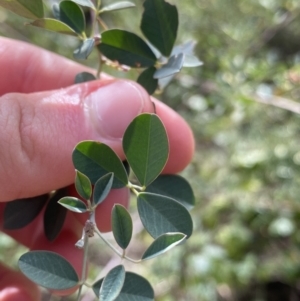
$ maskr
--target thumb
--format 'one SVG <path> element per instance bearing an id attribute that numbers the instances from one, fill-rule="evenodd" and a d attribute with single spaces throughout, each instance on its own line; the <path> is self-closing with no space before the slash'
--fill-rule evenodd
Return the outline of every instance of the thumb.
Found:
<path id="1" fill-rule="evenodd" d="M 97 140 L 107 144 L 113 148 L 121 158 L 124 158 L 121 145 L 121 139 L 126 128 L 135 116 L 143 112 L 150 112 L 154 110 L 148 94 L 138 84 L 124 80 L 105 80 L 85 83 L 58 90 L 27 94 L 10 93 L 0 97 L 0 140 L 5 146 L 0 149 L 0 182 L 5 184 L 1 189 L 0 201 L 6 201 L 38 195 L 68 185 L 74 181 L 74 170 L 71 158 L 71 153 L 75 145 L 82 140 Z"/>

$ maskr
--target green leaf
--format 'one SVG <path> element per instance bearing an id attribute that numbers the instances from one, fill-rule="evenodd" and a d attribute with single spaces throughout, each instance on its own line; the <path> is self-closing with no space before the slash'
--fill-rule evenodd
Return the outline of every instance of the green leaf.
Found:
<path id="1" fill-rule="evenodd" d="M 59 20 L 67 25 L 80 35 L 84 33 L 85 29 L 85 17 L 83 12 L 80 6 L 78 6 L 75 2 L 67 0 L 60 2 L 59 7 Z"/>
<path id="2" fill-rule="evenodd" d="M 91 52 L 92 52 L 95 42 L 94 38 L 91 38 L 84 40 L 82 43 L 73 53 L 74 58 L 79 60 L 82 59 L 87 59 Z"/>
<path id="3" fill-rule="evenodd" d="M 129 213 L 126 209 L 126 208 L 120 205 L 116 204 L 113 208 L 112 213 L 112 229 L 114 237 L 119 246 L 123 249 L 127 248 L 130 242 L 132 237 L 133 225 L 131 217 Z"/>
<path id="4" fill-rule="evenodd" d="M 93 9 L 96 9 L 94 4 L 93 1 L 89 0 L 71 0 L 74 2 L 82 6 L 89 7 Z"/>
<path id="5" fill-rule="evenodd" d="M 184 60 L 184 56 L 181 52 L 180 54 L 171 56 L 167 63 L 167 64 L 164 65 L 154 73 L 154 78 L 158 79 L 161 78 L 167 77 L 177 73 L 180 71 L 183 65 Z"/>
<path id="6" fill-rule="evenodd" d="M 176 39 L 178 26 L 178 14 L 176 6 L 171 5 L 163 0 L 146 0 L 144 3 L 144 12 L 142 17 L 141 28 L 142 32 L 146 37 L 163 55 L 167 57 L 170 55 Z"/>
<path id="7" fill-rule="evenodd" d="M 150 67 L 142 72 L 139 76 L 137 80 L 138 83 L 145 88 L 149 95 L 153 94 L 157 88 L 158 84 L 158 80 L 153 77 L 155 72 L 156 72 L 156 68 L 153 66 Z"/>
<path id="8" fill-rule="evenodd" d="M 100 10 L 100 13 L 110 11 L 114 11 L 129 8 L 135 7 L 135 4 L 131 2 L 127 1 L 119 1 L 121 2 L 116 2 L 111 4 L 104 7 Z"/>
<path id="9" fill-rule="evenodd" d="M 23 199 L 20 199 L 6 203 L 4 211 L 4 223 L 3 227 L 7 230 L 14 230 L 23 228 L 35 219 L 41 211 L 49 198 L 49 194 L 46 194 L 35 197 Z"/>
<path id="10" fill-rule="evenodd" d="M 170 232 L 178 232 L 183 233 L 189 237 L 192 233 L 193 227 L 193 223 L 190 215 L 186 208 L 176 201 L 168 197 L 150 193 L 140 193 L 138 197 L 138 211 L 142 222 L 145 228 L 150 234 L 153 238 L 157 238 L 163 234 Z"/>
<path id="11" fill-rule="evenodd" d="M 119 265 L 112 269 L 106 276 L 103 281 L 101 286 L 99 295 L 100 297 L 99 299 L 102 301 L 113 301 L 117 298 L 120 293 L 124 283 L 125 277 L 125 270 L 123 266 Z"/>
<path id="12" fill-rule="evenodd" d="M 123 139 L 123 148 L 128 161 L 140 184 L 147 187 L 162 171 L 168 159 L 169 149 L 167 134 L 163 124 L 157 115 L 153 114 L 141 114 L 132 121 L 126 130 Z"/>
<path id="13" fill-rule="evenodd" d="M 58 201 L 59 204 L 71 211 L 78 213 L 82 213 L 87 212 L 87 207 L 85 203 L 79 199 L 74 197 L 64 197 Z"/>
<path id="14" fill-rule="evenodd" d="M 83 141 L 78 144 L 75 148 L 72 155 L 73 163 L 76 169 L 88 176 L 92 183 L 95 184 L 98 179 L 106 174 L 110 172 L 114 172 L 114 179 L 112 188 L 120 188 L 126 186 L 128 182 L 128 177 L 125 169 L 123 164 L 121 160 L 109 146 L 93 141 Z"/>
<path id="15" fill-rule="evenodd" d="M 167 233 L 158 237 L 149 247 L 143 255 L 142 258 L 144 260 L 151 259 L 160 255 L 166 252 L 181 243 L 186 237 L 187 236 L 182 233 Z"/>
<path id="16" fill-rule="evenodd" d="M 113 61 L 117 61 L 122 64 L 132 67 L 146 67 L 153 66 L 156 62 L 156 57 L 150 48 L 140 37 L 133 33 L 127 31 L 116 29 L 111 29 L 113 30 L 108 30 L 102 33 L 101 42 L 98 46 L 98 48 L 104 56 Z"/>
<path id="17" fill-rule="evenodd" d="M 80 72 L 82 73 L 78 73 L 75 77 L 75 79 L 74 83 L 76 84 L 90 81 L 95 80 L 96 80 L 96 78 L 93 74 L 86 72 Z"/>
<path id="18" fill-rule="evenodd" d="M 19 260 L 18 264 L 21 271 L 31 280 L 37 284 L 46 288 L 54 290 L 63 290 L 72 288 L 79 284 L 79 280 L 75 270 L 69 262 L 61 256 L 59 254 L 47 251 L 32 251 L 22 255 Z"/>
<path id="19" fill-rule="evenodd" d="M 76 170 L 75 183 L 75 187 L 77 192 L 82 198 L 86 200 L 90 199 L 92 192 L 92 188 L 91 183 L 88 177 L 82 173 L 80 171 Z"/>
<path id="20" fill-rule="evenodd" d="M 110 191 L 112 187 L 114 177 L 113 173 L 109 173 L 98 179 L 98 180 L 95 184 L 94 188 L 93 197 L 93 203 L 96 207 L 98 205 L 106 198 Z"/>
<path id="21" fill-rule="evenodd" d="M 115 300 L 116 301 L 154 301 L 154 292 L 149 282 L 144 278 L 134 273 L 126 272 L 124 284 L 121 291 L 119 295 Z M 98 280 L 93 286 L 93 291 L 99 299 L 99 292 L 103 282 L 103 279 Z"/>
<path id="22" fill-rule="evenodd" d="M 13 12 L 14 13 L 23 17 L 31 19 L 42 18 L 44 17 L 44 12 L 43 1 L 41 0 L 0 0 L 0 6 Z"/>
<path id="23" fill-rule="evenodd" d="M 57 190 L 54 194 L 50 199 L 47 205 L 46 209 L 44 213 L 44 229 L 45 235 L 49 241 L 54 241 L 55 239 L 59 234 L 63 226 L 66 217 L 67 211 L 67 209 L 61 206 L 58 202 L 60 199 L 67 195 L 68 195 L 68 190 L 66 188 L 62 188 L 64 189 Z"/>
<path id="24" fill-rule="evenodd" d="M 193 191 L 189 183 L 182 177 L 178 175 L 161 175 L 146 188 L 146 192 L 148 192 L 162 195 L 167 196 L 174 199 L 183 205 L 189 210 L 193 208 L 195 203 L 195 199 Z"/>
<path id="25" fill-rule="evenodd" d="M 42 28 L 59 33 L 73 36 L 77 36 L 76 32 L 74 30 L 64 23 L 58 20 L 49 18 L 45 18 L 43 19 L 39 19 L 27 24 L 29 25 Z"/>

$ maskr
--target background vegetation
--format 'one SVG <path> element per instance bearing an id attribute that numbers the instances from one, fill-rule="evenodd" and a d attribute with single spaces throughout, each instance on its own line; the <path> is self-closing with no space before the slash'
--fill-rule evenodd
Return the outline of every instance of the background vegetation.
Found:
<path id="1" fill-rule="evenodd" d="M 186 118 L 195 133 L 197 151 L 192 164 L 183 172 L 192 184 L 196 194 L 197 206 L 192 212 L 196 230 L 188 243 L 147 265 L 137 267 L 140 272 L 149 277 L 155 288 L 158 301 L 240 301 L 244 300 L 251 301 L 300 300 L 299 286 L 300 272 L 300 235 L 298 228 L 300 221 L 300 102 L 300 2 L 296 0 L 191 0 L 181 1 L 173 0 L 180 12 L 180 30 L 178 43 L 194 38 L 197 42 L 197 54 L 204 63 L 203 67 L 183 70 L 159 97 Z M 24 21 L 0 9 L 0 34 L 31 42 L 70 57 L 77 43 L 75 39 L 62 37 L 33 28 L 23 28 Z M 111 13 L 106 21 L 110 26 L 114 25 L 137 32 L 139 21 L 134 10 Z M 94 244 L 91 255 L 92 261 L 95 265 L 91 272 L 100 273 L 116 260 L 106 250 L 99 252 L 101 246 Z M 6 237 L 1 236 L 1 257 L 11 260 L 11 249 L 15 244 Z M 126 74 L 114 71 L 115 76 L 135 78 L 136 74 L 130 72 Z M 138 236 L 143 237 L 143 232 L 139 232 L 138 220 L 135 228 Z M 142 1 L 134 0 L 137 5 L 141 13 Z M 87 63 L 95 67 L 95 60 L 91 59 Z M 144 247 L 135 245 L 135 253 Z M 86 300 L 92 300 L 87 292 Z"/>

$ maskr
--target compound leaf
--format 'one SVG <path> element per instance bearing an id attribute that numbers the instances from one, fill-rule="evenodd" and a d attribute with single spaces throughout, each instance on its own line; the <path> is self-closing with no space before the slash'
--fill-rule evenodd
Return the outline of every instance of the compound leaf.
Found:
<path id="1" fill-rule="evenodd" d="M 108 30 L 102 33 L 101 39 L 101 43 L 97 46 L 101 52 L 105 56 L 112 61 L 117 61 L 122 64 L 132 67 L 146 67 L 153 66 L 156 61 L 156 57 L 149 46 L 138 36 L 135 34 L 127 31 L 116 29 L 111 29 L 113 30 Z"/>
<path id="2" fill-rule="evenodd" d="M 178 175 L 161 175 L 146 188 L 146 192 L 148 192 L 162 195 L 167 196 L 174 199 L 183 205 L 189 210 L 192 209 L 195 203 L 195 199 L 193 191 L 189 183 L 182 177 Z"/>
<path id="3" fill-rule="evenodd" d="M 49 194 L 45 194 L 36 197 L 21 199 L 9 202 L 5 205 L 4 214 L 4 229 L 9 230 L 14 230 L 23 228 L 35 219 L 41 211 L 49 198 Z"/>
<path id="4" fill-rule="evenodd" d="M 128 161 L 132 169 L 141 185 L 146 186 L 150 184 L 160 173 L 163 169 L 168 159 L 169 149 L 167 133 L 163 124 L 157 115 L 153 114 L 146 114 L 146 113 L 138 116 L 132 121 L 126 130 L 123 139 L 123 148 Z"/>
<path id="5" fill-rule="evenodd" d="M 78 213 L 82 213 L 87 212 L 87 207 L 85 203 L 79 199 L 74 197 L 64 197 L 58 201 L 59 204 L 71 211 Z"/>
<path id="6" fill-rule="evenodd" d="M 77 36 L 76 32 L 70 27 L 66 24 L 58 20 L 49 18 L 42 18 L 44 19 L 39 19 L 27 24 L 33 26 L 42 28 L 59 33 L 73 36 Z"/>
<path id="7" fill-rule="evenodd" d="M 125 270 L 123 266 L 119 265 L 112 269 L 106 276 L 103 280 L 100 290 L 99 296 L 101 301 L 112 301 L 116 300 L 116 299 L 120 293 L 124 283 L 125 277 Z"/>
<path id="8" fill-rule="evenodd" d="M 72 288 L 78 285 L 79 281 L 78 276 L 76 272 L 70 263 L 59 254 L 47 251 L 32 251 L 22 255 L 19 260 L 18 264 L 21 271 L 31 280 L 37 284 L 46 288 L 56 290 L 63 290 Z"/>
<path id="9" fill-rule="evenodd" d="M 74 58 L 79 60 L 82 59 L 87 59 L 91 52 L 92 52 L 95 42 L 94 38 L 91 38 L 84 40 L 82 43 L 73 53 Z"/>
<path id="10" fill-rule="evenodd" d="M 152 66 L 147 69 L 144 70 L 139 76 L 137 80 L 138 83 L 145 88 L 149 95 L 153 94 L 157 88 L 158 84 L 158 80 L 153 77 L 155 72 L 156 72 L 156 68 L 153 66 Z"/>
<path id="11" fill-rule="evenodd" d="M 16 14 L 23 17 L 31 19 L 42 18 L 44 17 L 44 12 L 43 1 L 41 0 L 0 0 L 0 6 L 11 11 Z"/>
<path id="12" fill-rule="evenodd" d="M 154 301 L 154 292 L 149 282 L 144 278 L 134 273 L 130 272 L 126 272 L 124 284 L 119 295 L 114 301 L 126 301 L 130 300 L 139 301 Z M 99 292 L 103 282 L 103 279 L 98 280 L 93 286 L 93 291 L 99 299 Z"/>
<path id="13" fill-rule="evenodd" d="M 78 144 L 75 148 L 72 155 L 73 163 L 76 169 L 88 176 L 93 185 L 98 179 L 106 174 L 110 172 L 114 172 L 114 178 L 112 188 L 120 188 L 125 186 L 128 182 L 128 178 L 127 173 L 121 160 L 112 149 L 108 146 L 104 144 L 94 141 L 83 141 Z"/>
<path id="14" fill-rule="evenodd" d="M 168 197 L 150 193 L 140 193 L 138 197 L 138 211 L 142 222 L 145 228 L 149 233 L 155 239 L 164 234 L 170 232 L 179 232 L 185 234 L 188 238 L 192 233 L 193 227 L 193 223 L 190 215 L 186 208 L 182 205 L 176 201 Z"/>
<path id="15" fill-rule="evenodd" d="M 158 237 L 149 247 L 145 252 L 142 257 L 143 260 L 151 259 L 160 255 L 166 252 L 181 243 L 186 237 L 186 235 L 182 233 L 167 233 Z"/>
<path id="16" fill-rule="evenodd" d="M 80 72 L 82 73 L 78 73 L 75 77 L 75 79 L 74 83 L 76 84 L 85 82 L 89 81 L 96 80 L 96 78 L 93 74 L 86 72 Z"/>
<path id="17" fill-rule="evenodd" d="M 123 249 L 126 249 L 128 246 L 132 237 L 133 225 L 131 217 L 129 213 L 126 209 L 126 208 L 120 205 L 116 204 L 113 208 L 112 213 L 112 229 L 114 237 L 119 246 Z"/>
<path id="18" fill-rule="evenodd" d="M 183 65 L 184 61 L 184 57 L 183 53 L 179 53 L 181 54 L 178 54 L 171 56 L 167 63 L 155 72 L 153 77 L 157 79 L 164 78 L 172 75 L 178 73 L 181 69 Z"/>
<path id="19" fill-rule="evenodd" d="M 121 2 L 116 2 L 106 6 L 101 9 L 100 13 L 110 11 L 114 11 L 129 8 L 135 7 L 135 4 L 131 2 L 127 1 L 119 1 Z"/>
<path id="20" fill-rule="evenodd" d="M 59 3 L 59 20 L 67 25 L 80 35 L 85 32 L 85 17 L 83 12 L 80 6 L 78 6 L 75 2 L 67 0 L 65 0 Z"/>
<path id="21" fill-rule="evenodd" d="M 90 199 L 92 191 L 92 188 L 91 183 L 88 177 L 82 173 L 80 171 L 76 170 L 75 183 L 75 187 L 77 192 L 82 198 L 86 200 Z"/>
<path id="22" fill-rule="evenodd" d="M 99 204 L 106 198 L 112 187 L 114 177 L 113 173 L 109 173 L 98 179 L 98 180 L 95 184 L 94 188 L 93 197 L 93 203 L 96 207 Z"/>
<path id="23" fill-rule="evenodd" d="M 96 9 L 94 5 L 93 1 L 89 0 L 71 0 L 74 2 L 82 6 L 89 7 L 93 9 Z"/>
<path id="24" fill-rule="evenodd" d="M 142 17 L 141 28 L 142 32 L 146 37 L 164 56 L 168 57 L 170 54 L 174 45 L 176 39 L 178 26 L 178 12 L 176 6 L 172 5 L 167 2 L 163 0 L 146 0 L 144 3 L 144 12 Z"/>

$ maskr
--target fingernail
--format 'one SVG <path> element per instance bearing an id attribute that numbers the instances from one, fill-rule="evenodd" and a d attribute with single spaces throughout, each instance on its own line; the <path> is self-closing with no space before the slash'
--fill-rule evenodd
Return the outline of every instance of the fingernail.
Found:
<path id="1" fill-rule="evenodd" d="M 129 81 L 123 80 L 117 80 L 90 93 L 85 99 L 85 109 L 88 116 L 87 116 L 101 138 L 116 140 L 122 138 L 125 131 L 130 122 L 139 114 L 142 113 L 146 102 L 150 98 L 147 94 L 139 85 Z"/>

